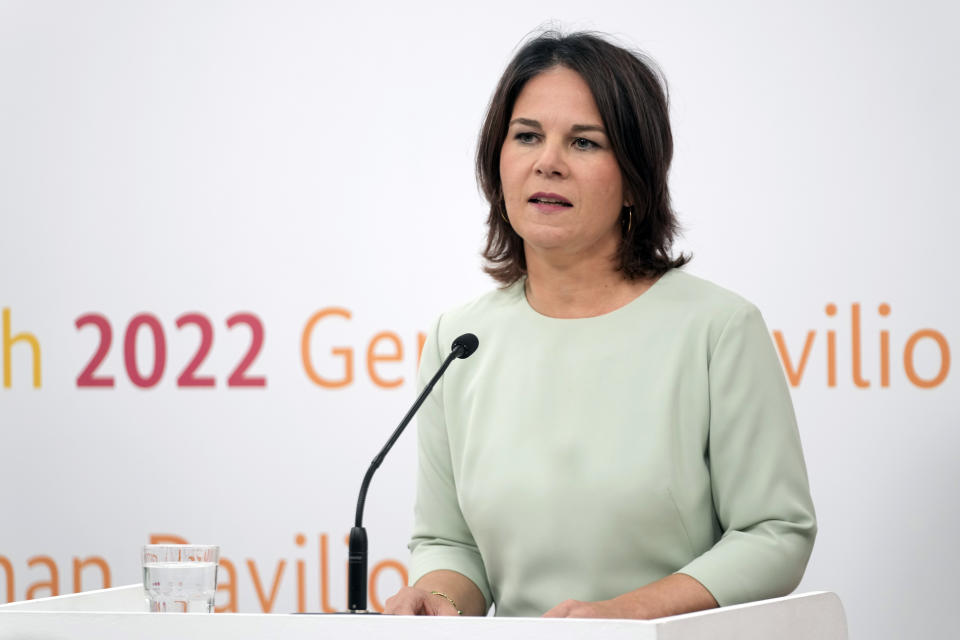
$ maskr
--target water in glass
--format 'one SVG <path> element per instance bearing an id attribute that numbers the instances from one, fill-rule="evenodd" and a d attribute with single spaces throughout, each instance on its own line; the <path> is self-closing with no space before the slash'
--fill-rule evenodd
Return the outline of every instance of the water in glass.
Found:
<path id="1" fill-rule="evenodd" d="M 144 586 L 149 602 L 150 611 L 161 612 L 212 613 L 214 609 L 217 563 L 213 562 L 148 562 L 143 565 Z"/>

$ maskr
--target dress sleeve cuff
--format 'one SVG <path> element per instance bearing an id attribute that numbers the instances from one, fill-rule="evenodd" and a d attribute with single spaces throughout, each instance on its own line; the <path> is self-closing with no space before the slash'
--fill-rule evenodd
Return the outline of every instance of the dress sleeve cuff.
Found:
<path id="1" fill-rule="evenodd" d="M 795 589 L 800 581 L 811 552 L 816 529 L 811 520 L 807 525 L 789 523 L 780 528 L 771 523 L 761 525 L 761 529 L 776 528 L 780 531 L 729 532 L 712 549 L 693 560 L 676 572 L 690 576 L 702 584 L 711 594 L 720 607 L 787 595 Z"/>
<path id="2" fill-rule="evenodd" d="M 485 602 L 485 610 L 489 609 L 493 602 L 492 595 L 481 559 L 476 552 L 464 548 L 442 544 L 432 544 L 428 542 L 422 542 L 417 545 L 412 554 L 409 581 L 411 586 L 427 573 L 438 570 L 449 570 L 459 573 L 474 583 L 483 595 Z"/>

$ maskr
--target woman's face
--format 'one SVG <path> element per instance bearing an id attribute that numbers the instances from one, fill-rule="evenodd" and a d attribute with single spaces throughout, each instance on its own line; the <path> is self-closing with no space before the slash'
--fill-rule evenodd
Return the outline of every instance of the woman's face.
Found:
<path id="1" fill-rule="evenodd" d="M 622 207 L 628 205 L 620 170 L 589 87 L 577 72 L 557 66 L 534 77 L 526 83 L 515 103 L 500 158 L 500 174 L 507 213 L 511 226 L 523 239 L 528 258 L 531 250 L 575 258 L 596 255 L 612 256 L 620 243 L 619 217 Z"/>

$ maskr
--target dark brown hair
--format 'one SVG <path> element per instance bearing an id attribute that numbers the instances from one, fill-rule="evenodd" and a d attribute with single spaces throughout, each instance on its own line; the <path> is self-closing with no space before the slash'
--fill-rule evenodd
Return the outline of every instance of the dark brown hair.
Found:
<path id="1" fill-rule="evenodd" d="M 670 250 L 679 225 L 670 204 L 668 176 L 673 150 L 665 82 L 656 65 L 642 54 L 626 50 L 593 33 L 579 32 L 567 35 L 548 30 L 525 43 L 507 66 L 492 97 L 479 138 L 476 161 L 477 181 L 490 205 L 486 246 L 482 255 L 488 261 L 484 270 L 501 284 L 510 285 L 527 273 L 523 241 L 507 221 L 499 168 L 500 156 L 515 102 L 526 83 L 535 76 L 557 66 L 563 66 L 580 74 L 591 90 L 623 177 L 624 183 L 634 202 L 632 222 L 625 207 L 621 214 L 623 235 L 616 257 L 619 269 L 627 279 L 656 276 L 688 262 L 689 256 L 673 257 Z"/>

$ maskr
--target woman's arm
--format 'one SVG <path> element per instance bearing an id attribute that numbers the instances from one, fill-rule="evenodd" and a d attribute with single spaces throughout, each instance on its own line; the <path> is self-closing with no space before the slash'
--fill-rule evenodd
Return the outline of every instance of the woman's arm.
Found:
<path id="1" fill-rule="evenodd" d="M 711 353 L 709 367 L 710 413 L 708 456 L 713 502 L 723 534 L 713 547 L 678 570 L 707 587 L 721 606 L 782 596 L 796 588 L 803 575 L 816 535 L 816 523 L 799 434 L 787 383 L 768 330 L 759 311 L 750 304 L 735 312 L 727 321 Z"/>
<path id="2" fill-rule="evenodd" d="M 708 455 L 713 501 L 723 536 L 712 547 L 672 575 L 609 600 L 594 602 L 566 601 L 547 612 L 551 616 L 652 618 L 785 595 L 795 588 L 804 571 L 816 533 L 816 525 L 799 438 L 788 389 L 766 326 L 756 308 L 749 304 L 734 312 L 725 324 L 710 355 L 710 414 Z"/>
<path id="3" fill-rule="evenodd" d="M 684 574 L 676 573 L 640 588 L 626 593 L 609 600 L 590 602 L 571 600 L 564 601 L 545 613 L 543 617 L 615 618 L 651 619 L 717 607 L 717 602 L 706 588 L 693 578 Z"/>
<path id="4" fill-rule="evenodd" d="M 425 575 L 412 587 L 405 587 L 385 602 L 385 613 L 400 615 L 459 615 L 458 610 L 464 615 L 482 616 L 486 614 L 486 606 L 484 598 L 478 587 L 469 579 L 457 572 L 446 570 L 436 570 Z M 438 592 L 441 596 L 431 592 Z"/>
<path id="5" fill-rule="evenodd" d="M 432 615 L 456 615 L 459 608 L 466 615 L 484 615 L 492 598 L 481 556 L 459 506 L 443 408 L 444 379 L 441 379 L 420 409 L 417 420 L 418 456 L 418 474 L 413 535 L 409 546 L 411 553 L 410 576 L 415 582 L 412 587 L 405 587 L 387 601 L 386 613 Z M 424 346 L 419 376 L 421 389 L 443 360 L 439 344 L 439 319 L 429 333 L 430 338 Z M 456 607 L 443 597 L 429 593 L 437 590 L 456 603 Z"/>

